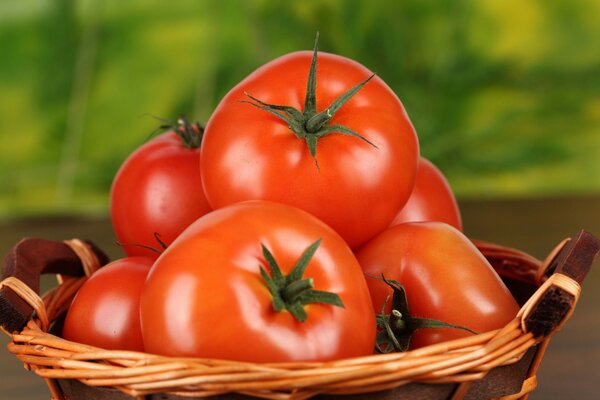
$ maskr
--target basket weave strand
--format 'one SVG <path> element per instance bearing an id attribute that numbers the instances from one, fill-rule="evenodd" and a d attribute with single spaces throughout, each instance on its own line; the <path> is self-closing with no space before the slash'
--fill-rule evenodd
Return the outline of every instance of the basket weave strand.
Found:
<path id="1" fill-rule="evenodd" d="M 86 277 L 90 276 L 102 266 L 98 258 L 90 248 L 84 241 L 75 238 L 63 241 L 80 259 Z"/>
<path id="2" fill-rule="evenodd" d="M 411 382 L 446 383 L 469 383 L 483 378 L 491 369 L 518 362 L 529 349 L 545 339 L 535 337 L 526 331 L 524 321 L 531 309 L 550 286 L 557 286 L 571 294 L 576 302 L 580 292 L 579 284 L 571 278 L 555 273 L 538 289 L 510 323 L 501 329 L 437 344 L 406 352 L 367 356 L 327 362 L 258 364 L 214 359 L 165 357 L 138 352 L 105 350 L 69 341 L 48 333 L 49 323 L 65 310 L 85 278 L 68 278 L 41 298 L 15 279 L 7 279 L 0 284 L 9 286 L 34 307 L 35 315 L 21 332 L 11 334 L 8 350 L 40 376 L 47 380 L 54 398 L 61 397 L 55 379 L 77 379 L 90 386 L 104 386 L 116 388 L 132 396 L 165 393 L 181 396 L 205 397 L 234 392 L 267 399 L 305 399 L 320 393 L 335 394 L 360 394 L 395 388 Z M 520 396 L 536 388 L 534 375 L 524 382 Z M 80 256 L 84 263 L 95 263 L 90 254 Z M 90 251 L 86 244 L 76 243 L 79 252 Z M 87 271 L 94 271 L 94 265 L 83 268 Z M 459 389 L 453 398 L 460 398 Z"/>
<path id="3" fill-rule="evenodd" d="M 279 367 L 231 363 L 207 363 L 200 359 L 192 359 L 179 362 L 167 362 L 168 358 L 141 353 L 104 351 L 73 343 L 42 332 L 33 322 L 19 335 L 14 335 L 9 351 L 15 354 L 22 362 L 36 366 L 35 372 L 42 377 L 52 379 L 79 379 L 91 386 L 120 386 L 133 396 L 161 392 L 167 392 L 199 396 L 203 393 L 245 392 L 267 398 L 298 398 L 303 393 L 307 395 L 322 392 L 339 394 L 362 393 L 392 388 L 411 381 L 458 382 L 480 379 L 491 368 L 516 362 L 535 341 L 529 334 L 521 335 L 520 320 L 516 320 L 501 330 L 428 347 L 420 354 L 416 351 L 383 356 L 374 356 L 314 365 L 299 369 L 290 364 Z M 286 395 L 282 396 L 281 391 L 288 391 Z M 264 391 L 272 391 L 273 397 Z M 463 345 L 469 350 L 460 350 Z"/>
<path id="4" fill-rule="evenodd" d="M 568 293 L 573 297 L 573 305 L 570 309 L 569 312 L 559 325 L 555 329 L 555 331 L 559 331 L 573 313 L 581 293 L 581 287 L 578 282 L 567 276 L 559 273 L 555 273 L 542 284 L 538 289 L 535 295 L 530 298 L 520 310 L 516 317 L 521 319 L 522 331 L 526 331 L 525 321 L 539 300 L 542 294 L 552 286 L 562 289 Z"/>
<path id="5" fill-rule="evenodd" d="M 5 286 L 11 288 L 22 299 L 32 307 L 40 322 L 39 322 L 42 330 L 47 331 L 50 324 L 50 320 L 47 312 L 47 308 L 43 301 L 38 294 L 27 285 L 17 278 L 13 277 L 6 277 L 0 284 L 0 288 Z"/>

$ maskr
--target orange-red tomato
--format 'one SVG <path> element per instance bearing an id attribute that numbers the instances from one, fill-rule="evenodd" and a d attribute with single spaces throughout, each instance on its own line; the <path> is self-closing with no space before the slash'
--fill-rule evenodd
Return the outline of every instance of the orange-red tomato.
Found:
<path id="1" fill-rule="evenodd" d="M 138 256 L 124 258 L 113 261 L 95 272 L 82 286 L 77 293 L 67 313 L 63 329 L 63 337 L 69 340 L 106 349 L 144 351 L 141 333 L 139 313 L 140 294 L 149 270 L 154 262 L 154 258 Z"/>
<path id="2" fill-rule="evenodd" d="M 391 288 L 376 277 L 384 275 L 386 279 L 398 281 L 404 286 L 411 314 L 415 317 L 434 319 L 469 328 L 478 333 L 501 328 L 516 316 L 519 307 L 507 288 L 485 258 L 465 235 L 450 225 L 439 222 L 415 222 L 398 225 L 387 230 L 369 242 L 356 253 L 358 259 L 366 275 L 372 277 L 367 279 L 375 311 L 380 312 L 388 295 L 392 294 Z M 411 343 L 413 348 L 470 335 L 464 330 L 446 328 L 432 329 L 416 330 Z"/>
<path id="3" fill-rule="evenodd" d="M 248 201 L 216 210 L 200 218 L 187 229 L 159 257 L 149 275 L 141 298 L 141 315 L 144 343 L 148 352 L 172 356 L 187 356 L 260 362 L 327 360 L 372 354 L 375 334 L 375 318 L 364 276 L 351 250 L 339 235 L 312 215 L 291 206 L 263 201 Z M 262 246 L 270 251 L 283 273 L 287 275 L 306 249 L 320 239 L 320 244 L 307 266 L 303 277 L 313 279 L 315 290 L 331 292 L 338 295 L 345 307 L 317 303 L 305 304 L 306 320 L 302 323 L 286 310 L 274 310 L 273 297 L 261 273 L 261 267 L 275 279 L 275 273 L 269 268 Z"/>
<path id="4" fill-rule="evenodd" d="M 156 258 L 158 254 L 147 247 L 163 250 L 155 237 L 157 233 L 162 242 L 168 245 L 191 223 L 210 210 L 202 188 L 201 178 L 198 166 L 200 155 L 200 147 L 189 147 L 173 130 L 160 135 L 141 146 L 129 156 L 120 168 L 114 179 L 111 190 L 110 202 L 111 220 L 117 238 L 128 255 L 142 255 Z"/>
<path id="5" fill-rule="evenodd" d="M 333 115 L 332 119 L 322 127 L 322 131 L 310 133 L 302 115 L 296 125 L 264 110 L 258 101 L 294 107 L 297 115 L 310 113 L 306 104 L 307 83 L 313 52 L 301 51 L 282 56 L 262 66 L 238 84 L 223 98 L 207 123 L 202 149 L 201 172 L 206 196 L 213 209 L 245 200 L 260 199 L 280 202 L 298 207 L 315 215 L 333 228 L 354 248 L 385 229 L 408 198 L 413 187 L 419 150 L 416 133 L 399 99 L 383 80 L 376 76 L 369 81 Z M 346 91 L 371 76 L 372 72 L 357 62 L 341 56 L 319 52 L 316 73 L 316 112 L 326 112 L 331 104 Z M 364 139 L 341 133 L 339 126 L 347 127 Z M 316 141 L 314 158 L 308 144 Z M 272 110 L 287 118 L 285 110 Z"/>
<path id="6" fill-rule="evenodd" d="M 438 221 L 447 223 L 462 231 L 462 220 L 460 210 L 452 190 L 444 174 L 430 161 L 420 156 L 414 188 L 407 202 L 398 213 L 390 225 L 393 226 L 406 222 L 429 221 Z"/>

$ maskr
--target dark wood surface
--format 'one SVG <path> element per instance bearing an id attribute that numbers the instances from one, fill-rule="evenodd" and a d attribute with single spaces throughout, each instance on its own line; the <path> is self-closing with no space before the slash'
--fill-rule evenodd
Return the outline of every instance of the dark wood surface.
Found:
<path id="1" fill-rule="evenodd" d="M 582 228 L 600 236 L 600 197 L 588 196 L 535 199 L 501 200 L 460 200 L 466 233 L 470 237 L 494 242 L 523 250 L 542 259 L 562 238 L 573 235 Z M 534 400 L 597 399 L 600 389 L 600 265 L 598 259 L 583 284 L 583 292 L 574 315 L 564 328 L 554 336 L 544 358 L 538 377 L 539 381 L 538 388 L 530 398 Z M 109 221 L 104 215 L 100 217 L 74 218 L 65 217 L 39 218 L 0 222 L 0 253 L 3 257 L 20 238 L 30 236 L 59 240 L 74 238 L 91 239 L 114 259 L 123 253 L 115 243 Z M 24 369 L 20 363 L 4 350 L 0 352 L 0 399 L 29 400 L 50 399 L 49 394 L 43 381 Z M 42 283 L 42 288 L 47 288 L 54 284 L 49 276 Z M 8 343 L 8 337 L 4 335 L 3 344 Z"/>

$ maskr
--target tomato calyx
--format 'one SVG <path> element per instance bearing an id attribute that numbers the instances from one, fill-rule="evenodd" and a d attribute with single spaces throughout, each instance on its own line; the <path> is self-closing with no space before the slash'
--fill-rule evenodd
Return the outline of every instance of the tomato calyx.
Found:
<path id="1" fill-rule="evenodd" d="M 139 243 L 123 243 L 116 240 L 116 244 L 121 247 L 126 247 L 130 246 L 143 248 L 158 254 L 161 255 L 163 251 L 167 249 L 167 245 L 161 238 L 159 232 L 154 232 L 153 236 L 160 248 L 157 248 L 152 246 Z"/>
<path id="2" fill-rule="evenodd" d="M 374 74 L 346 91 L 321 112 L 317 112 L 316 85 L 316 73 L 319 36 L 317 32 L 308 78 L 303 112 L 291 106 L 272 104 L 264 102 L 246 92 L 245 95 L 251 100 L 242 100 L 242 102 L 247 103 L 272 114 L 283 120 L 291 131 L 299 138 L 305 140 L 310 153 L 318 167 L 316 156 L 316 148 L 318 140 L 322 137 L 334 133 L 338 133 L 355 137 L 362 140 L 376 148 L 378 147 L 366 138 L 348 127 L 338 124 L 329 124 L 337 112 L 349 100 L 366 84 L 376 75 Z"/>
<path id="3" fill-rule="evenodd" d="M 376 317 L 377 326 L 380 330 L 377 335 L 376 342 L 376 350 L 381 353 L 402 352 L 408 351 L 413 333 L 418 329 L 435 328 L 450 328 L 464 330 L 476 335 L 477 333 L 466 327 L 448 323 L 434 319 L 413 317 L 411 316 L 406 295 L 406 291 L 402 284 L 394 280 L 389 280 L 382 276 L 382 280 L 393 289 L 393 296 L 387 297 L 380 313 Z M 392 310 L 390 314 L 385 314 L 385 309 L 390 297 L 392 297 Z"/>
<path id="4" fill-rule="evenodd" d="M 198 122 L 194 123 L 190 123 L 184 115 L 180 115 L 175 122 L 167 119 L 156 117 L 156 118 L 165 123 L 154 130 L 150 135 L 151 137 L 158 132 L 162 132 L 170 130 L 176 133 L 181 140 L 184 147 L 190 149 L 195 149 L 200 147 L 204 132 L 204 126 Z"/>
<path id="5" fill-rule="evenodd" d="M 260 267 L 260 273 L 266 284 L 272 296 L 272 304 L 273 308 L 277 313 L 286 310 L 292 314 L 298 321 L 305 322 L 308 316 L 304 306 L 313 303 L 328 304 L 344 308 L 344 305 L 340 297 L 335 293 L 324 291 L 314 289 L 314 280 L 311 278 L 303 278 L 305 270 L 321 242 L 321 238 L 310 245 L 302 254 L 288 275 L 283 275 L 279 266 L 273 255 L 265 245 L 261 245 L 263 255 L 271 272 L 270 276 L 262 265 Z"/>

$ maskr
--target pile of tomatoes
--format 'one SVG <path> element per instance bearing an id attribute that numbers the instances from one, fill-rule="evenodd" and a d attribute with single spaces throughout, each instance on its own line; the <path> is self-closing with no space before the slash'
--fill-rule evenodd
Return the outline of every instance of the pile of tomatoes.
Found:
<path id="1" fill-rule="evenodd" d="M 394 339 L 381 347 L 382 336 L 413 321 L 438 320 L 453 325 L 434 329 L 422 325 L 414 332 L 399 332 L 410 348 L 499 328 L 515 317 L 518 305 L 484 257 L 463 233 L 459 209 L 445 176 L 429 161 L 419 156 L 418 137 L 400 100 L 384 81 L 360 64 L 342 56 L 317 51 L 318 39 L 313 50 L 290 53 L 267 63 L 246 77 L 223 98 L 204 128 L 181 119 L 164 133 L 145 143 L 129 156 L 115 177 L 111 192 L 111 215 L 115 233 L 128 256 L 103 267 L 88 279 L 76 296 L 65 318 L 63 337 L 103 348 L 136 350 L 172 356 L 188 356 L 262 362 L 330 360 L 396 350 Z M 398 307 L 398 295 L 408 301 Z"/>

